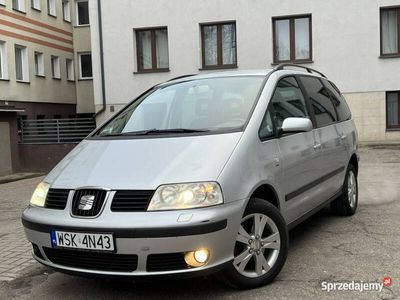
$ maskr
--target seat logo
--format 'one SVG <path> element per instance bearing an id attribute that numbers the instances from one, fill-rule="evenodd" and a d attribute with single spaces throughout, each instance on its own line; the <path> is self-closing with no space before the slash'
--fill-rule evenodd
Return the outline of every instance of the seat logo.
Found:
<path id="1" fill-rule="evenodd" d="M 93 195 L 85 195 L 80 198 L 79 206 L 79 210 L 91 210 L 95 199 L 95 196 Z"/>

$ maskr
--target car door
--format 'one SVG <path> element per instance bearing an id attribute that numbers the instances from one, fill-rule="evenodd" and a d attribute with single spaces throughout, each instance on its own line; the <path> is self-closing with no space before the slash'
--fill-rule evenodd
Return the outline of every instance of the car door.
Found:
<path id="1" fill-rule="evenodd" d="M 353 123 L 351 120 L 351 113 L 349 108 L 343 96 L 340 92 L 336 86 L 326 79 L 322 79 L 322 80 L 328 91 L 337 113 L 339 121 L 336 125 L 340 138 L 340 143 L 339 147 L 340 155 L 340 163 L 347 167 L 350 158 L 351 150 L 356 142 L 356 133 L 354 129 Z"/>
<path id="2" fill-rule="evenodd" d="M 338 118 L 335 108 L 331 100 L 330 95 L 327 89 L 323 84 L 320 78 L 312 76 L 303 75 L 299 77 L 311 105 L 311 109 L 316 123 L 315 135 L 318 142 L 316 145 L 320 154 L 318 161 L 318 172 L 321 176 L 314 184 L 319 196 L 315 202 L 315 206 L 325 201 L 340 191 L 343 181 L 345 169 L 343 161 L 343 145 L 337 124 Z"/>
<path id="3" fill-rule="evenodd" d="M 280 134 L 278 138 L 278 144 L 281 158 L 282 176 L 283 180 L 280 188 L 285 192 L 285 198 L 283 210 L 285 213 L 285 219 L 290 223 L 312 209 L 318 195 L 307 192 L 307 186 L 318 179 L 320 175 L 316 170 L 318 170 L 319 153 L 314 148 L 316 143 L 315 136 L 313 131 L 289 134 L 291 133 Z M 283 120 L 289 117 L 310 117 L 309 109 L 304 96 L 296 79 L 293 75 L 279 79 L 271 101 L 271 111 L 274 117 L 275 127 L 279 129 L 282 126 Z"/>

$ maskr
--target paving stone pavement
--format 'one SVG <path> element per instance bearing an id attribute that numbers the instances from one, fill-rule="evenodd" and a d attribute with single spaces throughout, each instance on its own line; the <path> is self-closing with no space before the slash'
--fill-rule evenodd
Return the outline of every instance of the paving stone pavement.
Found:
<path id="1" fill-rule="evenodd" d="M 8 234 L 4 234 L 0 236 L 0 281 L 9 281 L 14 279 L 18 277 L 26 267 L 30 266 L 35 261 L 32 257 L 31 252 L 31 246 L 26 240 L 24 236 L 22 225 L 14 229 L 13 232 Z"/>
<path id="2" fill-rule="evenodd" d="M 17 278 L 25 273 L 26 268 L 33 265 L 35 261 L 32 257 L 31 252 L 31 244 L 26 240 L 20 218 L 23 210 L 28 204 L 32 192 L 37 184 L 41 181 L 42 177 L 38 177 L 4 184 L 0 184 L 0 281 L 10 281 Z"/>

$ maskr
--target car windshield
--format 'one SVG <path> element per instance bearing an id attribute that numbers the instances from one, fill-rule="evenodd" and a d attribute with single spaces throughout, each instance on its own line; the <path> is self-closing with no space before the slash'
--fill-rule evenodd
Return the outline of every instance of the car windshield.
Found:
<path id="1" fill-rule="evenodd" d="M 104 126 L 97 132 L 98 136 L 136 135 L 172 133 L 204 132 L 239 129 L 243 127 L 249 117 L 250 112 L 255 102 L 265 77 L 259 76 L 231 76 L 225 77 L 190 80 L 160 87 L 136 100 Z"/>

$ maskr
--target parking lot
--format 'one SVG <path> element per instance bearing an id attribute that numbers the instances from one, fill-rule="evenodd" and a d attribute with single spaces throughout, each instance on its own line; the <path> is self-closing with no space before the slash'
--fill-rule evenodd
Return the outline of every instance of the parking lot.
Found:
<path id="1" fill-rule="evenodd" d="M 214 298 L 237 299 L 245 297 L 251 299 L 301 299 L 305 298 L 326 299 L 400 299 L 400 146 L 396 145 L 365 147 L 360 149 L 361 158 L 359 180 L 359 209 L 355 216 L 348 218 L 333 216 L 327 208 L 297 227 L 290 232 L 290 247 L 288 259 L 281 273 L 272 284 L 255 290 L 245 291 L 233 290 L 223 284 L 218 276 L 180 280 L 135 282 L 75 277 L 58 273 L 41 266 L 32 260 L 30 254 L 30 246 L 25 240 L 20 219 L 21 212 L 27 204 L 32 191 L 41 178 L 34 178 L 0 185 L 0 299 L 54 299 L 85 299 L 89 298 L 104 299 L 112 298 L 149 299 L 193 299 Z M 337 283 L 356 281 L 381 283 L 384 277 L 391 277 L 392 285 L 383 288 L 381 292 L 363 291 L 326 291 L 322 289 L 322 282 Z"/>

